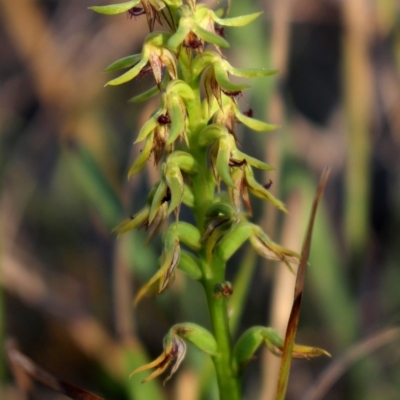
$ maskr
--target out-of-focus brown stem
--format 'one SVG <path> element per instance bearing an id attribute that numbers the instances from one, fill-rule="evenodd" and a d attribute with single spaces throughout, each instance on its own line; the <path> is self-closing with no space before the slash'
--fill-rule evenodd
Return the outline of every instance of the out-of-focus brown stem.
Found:
<path id="1" fill-rule="evenodd" d="M 279 74 L 276 79 L 277 82 L 284 80 L 286 73 L 290 28 L 289 24 L 291 0 L 281 0 L 272 3 L 271 18 L 272 22 L 271 37 L 271 64 L 274 68 L 279 70 Z M 279 135 L 271 135 L 266 142 L 265 153 L 265 157 L 272 165 L 277 166 L 277 170 L 273 173 L 273 184 L 269 190 L 277 197 L 279 190 L 279 177 L 278 173 L 281 160 L 280 141 Z M 283 126 L 284 120 L 284 102 L 277 83 L 272 94 L 267 114 L 268 119 L 275 124 Z M 273 206 L 267 203 L 266 208 L 266 213 L 261 224 L 265 226 L 266 231 L 272 234 L 275 229 L 277 214 L 277 209 Z M 267 175 L 265 178 L 267 183 Z"/>
<path id="2" fill-rule="evenodd" d="M 344 31 L 343 48 L 343 82 L 348 142 L 347 149 L 346 182 L 345 233 L 350 252 L 355 256 L 365 246 L 369 231 L 368 222 L 368 212 L 370 205 L 370 146 L 371 140 L 370 131 L 372 112 L 372 84 L 371 62 L 369 52 L 372 22 L 369 3 L 362 0 L 348 0 L 343 3 Z"/>

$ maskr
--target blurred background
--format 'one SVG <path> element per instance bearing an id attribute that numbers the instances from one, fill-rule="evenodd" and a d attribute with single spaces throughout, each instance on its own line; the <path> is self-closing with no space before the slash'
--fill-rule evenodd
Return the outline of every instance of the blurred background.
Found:
<path id="1" fill-rule="evenodd" d="M 159 178 L 151 165 L 143 174 L 127 183 L 126 172 L 140 148 L 132 145 L 139 128 L 158 104 L 156 98 L 138 106 L 126 101 L 154 84 L 150 75 L 121 86 L 102 88 L 109 76 L 101 72 L 116 59 L 139 52 L 147 29 L 145 17 L 130 18 L 125 14 L 108 18 L 86 10 L 88 6 L 109 4 L 109 0 L 0 0 L 0 188 L 1 253 L 0 343 L 13 336 L 24 353 L 54 375 L 108 399 L 133 400 L 139 399 L 212 400 L 217 398 L 211 363 L 192 346 L 177 375 L 163 388 L 160 380 L 140 385 L 143 375 L 127 380 L 131 370 L 162 352 L 162 339 L 172 324 L 188 321 L 210 326 L 201 287 L 179 272 L 170 290 L 155 299 L 146 299 L 135 309 L 131 306 L 134 293 L 156 271 L 161 241 L 159 237 L 144 248 L 146 233 L 134 231 L 116 240 L 112 228 L 143 206 L 148 191 Z M 297 341 L 327 349 L 333 358 L 293 362 L 287 399 L 346 399 L 381 400 L 398 399 L 400 391 L 400 198 L 399 163 L 400 127 L 400 6 L 397 0 L 232 0 L 230 16 L 265 11 L 259 19 L 248 27 L 224 29 L 232 49 L 224 52 L 235 67 L 263 67 L 281 70 L 274 78 L 257 79 L 238 101 L 242 109 L 253 109 L 255 117 L 282 126 L 279 130 L 265 135 L 243 130 L 238 134 L 244 150 L 275 166 L 277 170 L 258 179 L 273 182 L 271 190 L 286 202 L 290 215 L 282 217 L 264 203 L 253 200 L 254 220 L 262 225 L 272 239 L 300 252 L 316 184 L 323 167 L 330 164 L 332 173 L 316 222 Z M 234 284 L 240 304 L 234 337 L 252 325 L 270 325 L 284 334 L 293 296 L 293 277 L 283 266 L 256 258 L 245 246 L 229 264 L 228 277 Z M 248 400 L 273 400 L 279 361 L 261 349 L 244 374 L 244 393 Z M 0 360 L 0 399 L 24 400 L 9 369 L 2 344 Z M 66 398 L 39 385 L 34 390 L 37 399 L 62 399 Z"/>

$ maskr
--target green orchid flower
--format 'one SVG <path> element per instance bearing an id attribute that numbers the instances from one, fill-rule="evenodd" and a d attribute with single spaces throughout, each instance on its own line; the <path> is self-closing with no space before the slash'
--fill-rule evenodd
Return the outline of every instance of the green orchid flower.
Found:
<path id="1" fill-rule="evenodd" d="M 167 370 L 168 367 L 172 367 L 169 375 L 164 381 L 164 385 L 178 369 L 186 354 L 187 349 L 185 341 L 186 341 L 194 345 L 202 351 L 211 356 L 217 356 L 218 352 L 217 343 L 214 337 L 209 331 L 194 323 L 180 323 L 172 327 L 164 338 L 163 343 L 164 351 L 157 359 L 133 371 L 130 376 L 137 374 L 146 370 L 156 368 L 146 379 L 142 381 L 143 383 L 153 379 L 160 375 Z"/>
<path id="2" fill-rule="evenodd" d="M 193 226 L 184 222 L 175 222 L 169 226 L 164 235 L 163 240 L 163 252 L 161 256 L 161 264 L 159 269 L 153 276 L 139 291 L 135 299 L 135 306 L 147 293 L 154 293 L 159 294 L 163 292 L 173 280 L 175 272 L 180 260 L 181 249 L 180 248 L 181 242 L 194 251 L 198 251 L 201 247 L 199 231 Z"/>
<path id="3" fill-rule="evenodd" d="M 162 69 L 165 67 L 171 79 L 176 79 L 178 74 L 177 71 L 177 64 L 175 56 L 171 51 L 166 48 L 166 44 L 171 35 L 166 32 L 155 32 L 147 35 L 144 41 L 142 52 L 138 55 L 131 56 L 118 60 L 109 66 L 106 70 L 107 72 L 117 70 L 123 68 L 134 66 L 122 75 L 106 83 L 106 85 L 119 85 L 127 82 L 133 79 L 145 71 L 146 65 L 149 64 L 150 69 L 155 79 L 157 85 L 159 88 L 162 80 Z"/>
<path id="4" fill-rule="evenodd" d="M 262 344 L 265 344 L 270 352 L 278 357 L 281 356 L 284 343 L 284 341 L 277 331 L 270 327 L 254 326 L 243 333 L 241 337 L 238 340 L 233 351 L 233 359 L 234 369 L 240 374 L 248 364 L 248 363 L 254 359 L 254 354 Z M 324 350 L 320 348 L 294 344 L 292 355 L 293 358 L 308 359 L 324 355 L 330 357 L 330 354 Z"/>
<path id="5" fill-rule="evenodd" d="M 175 143 L 179 138 L 188 145 L 187 131 L 186 127 L 187 115 L 185 101 L 190 101 L 192 92 L 191 89 L 181 84 L 177 80 L 172 82 L 167 87 L 161 98 L 161 106 L 141 128 L 135 143 L 137 143 L 145 140 L 145 144 L 141 152 L 132 165 L 128 173 L 128 178 L 137 174 L 145 167 L 147 161 L 152 153 L 154 156 L 154 164 L 158 166 L 164 154 L 167 156 L 174 150 Z"/>
<path id="6" fill-rule="evenodd" d="M 146 15 L 150 32 L 154 30 L 154 25 L 156 20 L 163 26 L 168 27 L 171 31 L 175 30 L 175 20 L 169 7 L 175 8 L 175 9 L 182 5 L 182 0 L 132 0 L 123 3 L 101 6 L 93 6 L 88 8 L 101 14 L 112 15 L 116 15 L 121 13 L 128 12 L 130 16 L 138 16 L 144 14 Z"/>
<path id="7" fill-rule="evenodd" d="M 151 221 L 149 220 L 150 212 L 153 201 L 161 182 L 157 182 L 148 194 L 146 205 L 138 212 L 120 223 L 114 230 L 118 236 L 131 230 L 145 228 L 148 232 L 148 236 L 145 243 L 146 246 L 160 230 L 164 222 L 168 216 L 168 198 L 163 199 Z"/>
<path id="8" fill-rule="evenodd" d="M 207 27 L 215 24 L 216 23 L 221 26 L 240 27 L 244 26 L 250 23 L 260 16 L 262 12 L 255 13 L 233 18 L 219 18 L 215 12 L 203 4 L 198 4 L 196 7 L 196 18 L 201 25 L 206 28 Z"/>
<path id="9" fill-rule="evenodd" d="M 224 125 L 232 135 L 236 137 L 235 133 L 237 124 L 242 124 L 255 131 L 260 132 L 264 132 L 271 131 L 278 128 L 278 125 L 269 124 L 259 120 L 252 118 L 252 109 L 243 114 L 239 109 L 234 98 L 223 93 L 221 96 L 221 105 L 215 107 L 216 103 L 215 101 L 213 107 L 211 107 L 209 116 L 212 116 L 212 122 Z"/>
<path id="10" fill-rule="evenodd" d="M 185 190 L 184 179 L 182 171 L 187 175 L 194 175 L 197 171 L 197 163 L 193 156 L 183 151 L 176 151 L 169 156 L 161 168 L 161 180 L 154 194 L 150 208 L 149 215 L 149 223 L 152 223 L 153 219 L 157 216 L 159 208 L 164 202 L 169 202 L 169 206 L 167 212 L 167 216 L 174 210 L 177 221 L 179 217 L 179 213 Z"/>
<path id="11" fill-rule="evenodd" d="M 229 75 L 245 78 L 265 77 L 275 75 L 277 70 L 257 69 L 241 69 L 233 67 L 222 55 L 215 51 L 208 50 L 196 57 L 193 62 L 193 75 L 200 83 L 200 78 L 204 72 L 203 84 L 209 109 L 211 108 L 215 99 L 221 109 L 223 108 L 221 98 L 223 93 L 228 96 L 233 97 L 239 96 L 243 90 L 250 86 L 246 84 L 238 84 L 234 83 L 229 80 Z"/>
<path id="12" fill-rule="evenodd" d="M 138 368 L 131 373 L 130 377 L 141 372 L 145 371 L 149 369 L 156 369 L 146 378 L 141 382 L 144 383 L 149 381 L 157 377 L 166 371 L 168 367 L 172 366 L 171 372 L 168 377 L 164 380 L 164 384 L 168 381 L 177 370 L 178 369 L 186 354 L 186 344 L 183 339 L 176 335 L 171 335 L 164 339 L 164 350 L 162 354 L 157 358 L 153 361 Z"/>
<path id="13" fill-rule="evenodd" d="M 221 239 L 218 243 L 215 250 L 222 259 L 226 261 L 248 240 L 259 255 L 267 259 L 284 262 L 287 267 L 293 272 L 293 270 L 290 263 L 298 263 L 300 255 L 275 243 L 265 234 L 261 228 L 247 221 L 243 221 L 234 225 L 230 231 L 225 235 Z"/>
<path id="14" fill-rule="evenodd" d="M 283 204 L 274 198 L 265 188 L 261 189 L 261 185 L 256 182 L 250 166 L 264 170 L 273 170 L 274 168 L 268 164 L 261 161 L 242 152 L 237 149 L 235 137 L 231 134 L 225 126 L 219 123 L 213 123 L 203 129 L 199 137 L 199 145 L 204 147 L 212 144 L 210 151 L 210 163 L 216 180 L 219 185 L 220 179 L 226 184 L 228 188 L 240 190 L 233 181 L 232 176 L 235 167 L 243 167 L 245 172 L 244 177 L 244 181 L 252 192 L 259 197 L 262 197 L 272 202 L 281 210 L 285 210 Z"/>
<path id="15" fill-rule="evenodd" d="M 201 239 L 201 243 L 205 243 L 205 247 L 208 261 L 211 261 L 213 250 L 219 239 L 237 223 L 239 218 L 235 209 L 228 202 L 221 201 L 213 204 L 208 210 L 206 214 L 206 226 L 203 235 Z"/>
<path id="16" fill-rule="evenodd" d="M 228 42 L 223 38 L 214 32 L 213 27 L 208 30 L 202 26 L 203 22 L 196 13 L 196 11 L 191 7 L 187 5 L 182 5 L 179 9 L 180 14 L 179 23 L 176 32 L 172 34 L 168 41 L 168 48 L 177 53 L 181 46 L 201 52 L 203 51 L 205 42 L 213 44 L 217 46 L 225 48 L 229 47 Z"/>

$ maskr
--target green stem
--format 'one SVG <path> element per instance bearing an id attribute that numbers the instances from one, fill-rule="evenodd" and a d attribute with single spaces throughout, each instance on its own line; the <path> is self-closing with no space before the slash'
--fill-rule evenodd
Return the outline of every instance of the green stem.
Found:
<path id="1" fill-rule="evenodd" d="M 215 285 L 225 280 L 225 265 L 223 261 L 214 256 L 211 263 L 208 262 L 204 248 L 199 255 L 202 261 L 203 275 L 203 285 L 206 295 L 214 335 L 218 345 L 219 355 L 213 358 L 216 371 L 220 395 L 220 400 L 240 400 L 240 387 L 239 382 L 232 368 L 231 358 L 232 352 L 231 337 L 229 327 L 227 303 L 225 298 L 218 298 L 214 293 L 214 289 Z M 199 230 L 203 232 L 204 228 L 205 213 L 212 203 L 214 191 L 214 179 L 207 168 L 206 159 L 207 153 L 198 151 L 196 157 L 202 167 L 197 175 L 193 180 L 193 186 L 196 202 L 193 210 Z"/>
<path id="2" fill-rule="evenodd" d="M 226 298 L 215 295 L 214 290 L 215 285 L 225 280 L 225 266 L 223 262 L 214 256 L 211 264 L 207 262 L 205 254 L 202 254 L 204 276 L 203 285 L 206 294 L 214 336 L 217 342 L 219 351 L 219 355 L 213 358 L 214 365 L 216 370 L 218 384 L 219 388 L 220 400 L 241 400 L 241 393 L 239 380 L 232 367 L 232 346 L 229 326 L 227 302 Z"/>

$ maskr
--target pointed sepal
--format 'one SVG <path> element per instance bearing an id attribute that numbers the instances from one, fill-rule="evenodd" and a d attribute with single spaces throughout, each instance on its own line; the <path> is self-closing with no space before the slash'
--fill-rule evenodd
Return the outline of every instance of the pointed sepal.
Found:
<path id="1" fill-rule="evenodd" d="M 101 6 L 95 6 L 87 7 L 90 9 L 98 13 L 109 15 L 114 15 L 118 14 L 123 13 L 138 5 L 140 2 L 140 0 L 132 0 L 127 2 L 116 4 Z"/>

